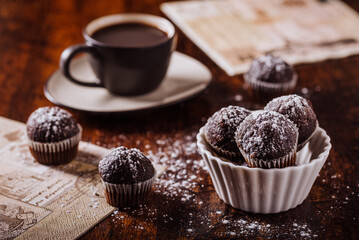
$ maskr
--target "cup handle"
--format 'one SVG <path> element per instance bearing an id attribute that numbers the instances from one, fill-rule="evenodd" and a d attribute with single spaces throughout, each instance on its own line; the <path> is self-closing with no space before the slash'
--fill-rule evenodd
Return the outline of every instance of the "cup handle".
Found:
<path id="1" fill-rule="evenodd" d="M 86 52 L 96 57 L 96 53 L 94 49 L 90 46 L 83 44 L 76 44 L 78 45 L 73 45 L 65 49 L 62 53 L 60 59 L 60 68 L 65 77 L 72 81 L 73 83 L 89 87 L 103 87 L 103 86 L 102 82 L 98 79 L 97 79 L 93 82 L 87 82 L 81 81 L 73 77 L 70 71 L 70 63 L 73 58 L 74 57 L 78 54 L 82 52 Z"/>

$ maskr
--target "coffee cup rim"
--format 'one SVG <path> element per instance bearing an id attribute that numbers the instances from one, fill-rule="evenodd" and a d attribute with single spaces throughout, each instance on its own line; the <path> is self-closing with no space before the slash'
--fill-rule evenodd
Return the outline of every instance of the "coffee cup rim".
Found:
<path id="1" fill-rule="evenodd" d="M 88 41 L 93 44 L 103 47 L 120 48 L 150 48 L 167 42 L 171 39 L 176 35 L 176 31 L 174 25 L 168 20 L 162 17 L 154 15 L 149 14 L 137 13 L 121 13 L 119 14 L 114 14 L 108 15 L 94 19 L 85 26 L 83 30 L 83 35 L 86 41 Z M 92 34 L 94 34 L 97 30 L 113 25 L 121 23 L 136 23 L 143 24 L 157 28 L 166 33 L 168 38 L 166 41 L 152 45 L 140 47 L 132 47 L 124 46 L 124 47 L 107 44 L 92 38 Z"/>

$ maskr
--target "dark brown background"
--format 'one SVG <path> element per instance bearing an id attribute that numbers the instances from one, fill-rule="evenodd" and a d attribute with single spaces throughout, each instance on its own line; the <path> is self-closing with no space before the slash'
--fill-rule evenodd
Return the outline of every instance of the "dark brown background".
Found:
<path id="1" fill-rule="evenodd" d="M 180 176 L 197 176 L 197 185 L 193 189 L 183 188 L 183 195 L 170 196 L 171 186 L 164 187 L 158 183 L 148 202 L 140 208 L 117 211 L 84 235 L 82 239 L 120 239 L 139 238 L 143 239 L 226 238 L 301 239 L 358 239 L 359 188 L 358 173 L 359 149 L 359 55 L 343 59 L 296 66 L 299 76 L 299 81 L 296 92 L 312 101 L 321 126 L 331 135 L 333 147 L 329 157 L 314 185 L 308 197 L 303 204 L 294 209 L 284 213 L 272 215 L 259 215 L 242 212 L 224 204 L 217 196 L 207 172 L 202 169 L 197 170 L 193 162 L 201 159 L 194 145 L 195 135 L 209 116 L 220 108 L 229 104 L 244 106 L 252 109 L 261 107 L 252 103 L 243 87 L 243 76 L 229 77 L 218 67 L 180 31 L 177 51 L 183 52 L 203 62 L 212 72 L 214 81 L 205 92 L 192 99 L 179 104 L 160 109 L 128 115 L 95 115 L 71 111 L 82 125 L 84 129 L 83 140 L 109 148 L 121 145 L 136 147 L 155 158 L 160 158 L 164 154 L 169 156 L 169 162 L 178 161 L 175 166 L 187 166 L 189 172 Z M 82 42 L 81 30 L 86 23 L 93 19 L 107 14 L 125 12 L 141 12 L 162 15 L 159 9 L 160 1 L 153 0 L 135 1 L 100 1 L 96 0 L 68 1 L 56 0 L 50 1 L 0 0 L 0 115 L 25 123 L 30 113 L 39 107 L 52 104 L 43 95 L 43 86 L 46 80 L 58 67 L 58 59 L 63 49 L 72 44 Z M 160 177 L 163 183 L 175 184 L 173 175 L 177 174 L 175 170 Z M 359 2 L 355 0 L 346 0 L 349 5 L 359 12 Z M 195 199 L 181 201 L 184 195 Z"/>

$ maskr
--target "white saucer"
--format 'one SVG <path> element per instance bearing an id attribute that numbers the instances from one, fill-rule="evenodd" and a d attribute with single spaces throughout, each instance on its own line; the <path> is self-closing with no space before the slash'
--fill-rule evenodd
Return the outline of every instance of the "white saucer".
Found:
<path id="1" fill-rule="evenodd" d="M 208 68 L 198 61 L 182 53 L 175 52 L 172 56 L 170 65 L 166 76 L 159 88 L 150 93 L 144 95 L 129 97 L 124 97 L 113 95 L 103 88 L 95 87 L 86 87 L 75 84 L 70 81 L 63 75 L 59 69 L 52 74 L 47 81 L 44 87 L 45 96 L 52 102 L 58 105 L 78 110 L 89 112 L 130 112 L 160 107 L 182 101 L 194 96 L 205 89 L 213 79 Z M 94 79 L 95 77 L 89 65 L 86 54 L 73 60 L 71 64 L 71 71 L 76 78 L 83 79 Z"/>

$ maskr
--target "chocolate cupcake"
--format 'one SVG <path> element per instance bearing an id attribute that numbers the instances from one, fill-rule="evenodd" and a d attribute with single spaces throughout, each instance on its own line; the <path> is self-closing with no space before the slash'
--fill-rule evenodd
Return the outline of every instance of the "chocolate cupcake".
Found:
<path id="1" fill-rule="evenodd" d="M 79 143 L 81 139 L 81 135 L 82 131 L 80 126 L 72 115 L 65 110 L 57 107 L 42 107 L 33 112 L 29 117 L 27 121 L 27 135 L 29 147 L 32 154 L 39 163 L 47 165 L 58 165 L 67 163 L 74 159 L 77 153 Z"/>
<path id="2" fill-rule="evenodd" d="M 265 106 L 265 110 L 269 110 L 277 112 L 282 114 L 288 118 L 297 126 L 299 134 L 298 141 L 298 150 L 300 150 L 310 139 L 313 135 L 318 125 L 318 122 L 311 103 L 310 101 L 304 98 L 294 94 L 276 98 L 271 101 Z"/>
<path id="3" fill-rule="evenodd" d="M 244 78 L 245 82 L 248 86 L 251 93 L 254 99 L 261 102 L 265 102 L 273 98 L 290 93 L 294 90 L 297 80 L 297 75 L 294 70 L 292 66 L 287 63 L 281 58 L 270 55 L 265 55 L 253 60 L 249 69 L 247 73 L 244 74 Z"/>
<path id="4" fill-rule="evenodd" d="M 233 162 L 238 163 L 243 162 L 243 158 L 241 155 L 234 138 L 235 133 L 240 123 L 252 112 L 244 108 L 237 106 L 229 106 L 221 109 L 213 114 L 208 120 L 206 124 L 204 129 L 204 133 L 206 140 L 210 146 L 214 149 L 217 154 L 228 159 Z"/>
<path id="5" fill-rule="evenodd" d="M 236 142 L 246 162 L 248 163 L 249 167 L 272 168 L 281 168 L 295 165 L 296 159 L 296 153 L 298 137 L 298 132 L 296 126 L 291 121 L 281 114 L 271 111 L 265 111 L 256 111 L 249 115 L 240 125 L 235 136 Z"/>
<path id="6" fill-rule="evenodd" d="M 150 160 L 142 153 L 137 149 L 128 149 L 125 147 L 118 147 L 112 151 L 99 162 L 99 171 L 105 190 L 106 199 L 109 204 L 115 207 L 120 207 L 135 206 L 144 202 L 151 191 L 155 177 L 155 170 Z"/>

